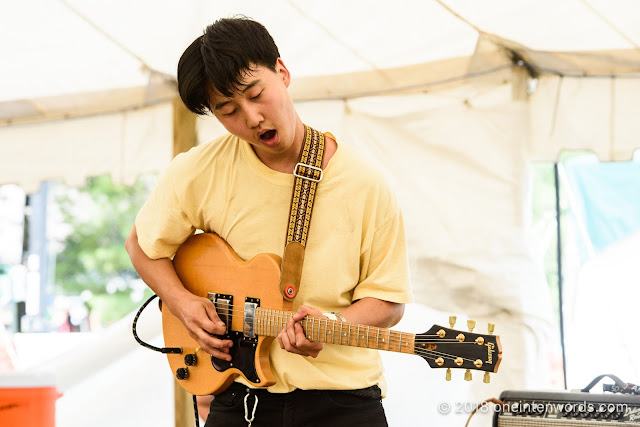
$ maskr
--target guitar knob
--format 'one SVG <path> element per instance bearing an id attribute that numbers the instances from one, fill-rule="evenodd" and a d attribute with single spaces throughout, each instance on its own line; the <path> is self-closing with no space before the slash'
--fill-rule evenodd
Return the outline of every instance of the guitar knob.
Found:
<path id="1" fill-rule="evenodd" d="M 192 366 L 196 365 L 197 361 L 197 355 L 195 354 L 188 354 L 184 356 L 184 361 L 187 366 Z"/>
<path id="2" fill-rule="evenodd" d="M 486 383 L 490 383 L 490 374 L 489 372 L 485 372 L 483 379 L 483 382 Z"/>
<path id="3" fill-rule="evenodd" d="M 471 381 L 472 379 L 472 374 L 470 370 L 468 369 L 467 369 L 464 376 L 464 380 L 467 381 Z"/>
<path id="4" fill-rule="evenodd" d="M 451 381 L 451 368 L 447 368 L 445 379 L 447 381 Z"/>
<path id="5" fill-rule="evenodd" d="M 187 379 L 189 375 L 188 368 L 178 368 L 176 372 L 176 378 L 179 380 L 183 380 Z"/>
<path id="6" fill-rule="evenodd" d="M 473 328 L 474 329 L 476 325 L 476 321 L 474 320 L 467 320 L 467 325 L 469 329 L 469 332 L 473 332 Z"/>
<path id="7" fill-rule="evenodd" d="M 449 316 L 449 323 L 451 328 L 454 328 L 457 318 L 456 316 Z"/>
<path id="8" fill-rule="evenodd" d="M 493 323 L 488 323 L 488 333 L 491 335 L 493 335 L 495 328 L 495 324 Z"/>

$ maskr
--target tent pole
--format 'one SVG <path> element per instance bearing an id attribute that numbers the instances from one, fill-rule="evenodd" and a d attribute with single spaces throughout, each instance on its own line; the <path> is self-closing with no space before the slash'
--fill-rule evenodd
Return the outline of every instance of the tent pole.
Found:
<path id="1" fill-rule="evenodd" d="M 562 250 L 561 227 L 560 187 L 559 182 L 559 166 L 558 162 L 554 162 L 555 203 L 557 227 L 557 276 L 558 298 L 559 328 L 560 326 L 560 340 L 562 356 L 563 381 L 565 391 L 567 388 L 566 361 L 566 352 L 564 334 L 563 285 L 562 262 Z"/>
<path id="2" fill-rule="evenodd" d="M 192 148 L 197 144 L 196 125 L 196 115 L 187 110 L 179 97 L 175 97 L 172 102 L 173 108 L 173 157 Z M 195 417 L 192 397 L 179 385 L 178 381 L 174 379 L 174 410 L 175 427 L 188 427 L 193 426 Z"/>

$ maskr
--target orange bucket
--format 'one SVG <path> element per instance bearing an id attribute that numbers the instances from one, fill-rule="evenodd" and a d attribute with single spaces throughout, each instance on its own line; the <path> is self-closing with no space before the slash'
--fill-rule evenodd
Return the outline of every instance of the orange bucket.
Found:
<path id="1" fill-rule="evenodd" d="M 55 401 L 62 395 L 53 384 L 40 374 L 33 374 L 12 372 L 0 374 L 0 426 L 7 427 L 55 427 Z"/>

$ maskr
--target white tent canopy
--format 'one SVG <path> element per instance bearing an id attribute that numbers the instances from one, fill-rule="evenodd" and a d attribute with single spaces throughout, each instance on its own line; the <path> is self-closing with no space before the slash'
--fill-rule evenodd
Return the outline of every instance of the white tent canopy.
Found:
<path id="1" fill-rule="evenodd" d="M 405 1 L 400 8 L 385 2 L 344 2 L 246 1 L 240 7 L 234 2 L 189 1 L 180 2 L 69 0 L 30 0 L 0 4 L 0 30 L 3 64 L 0 86 L 0 142 L 4 153 L 7 145 L 21 145 L 26 139 L 47 140 L 46 150 L 65 152 L 70 133 L 46 125 L 28 129 L 27 139 L 14 128 L 21 124 L 111 113 L 107 127 L 120 134 L 120 142 L 129 137 L 130 118 L 127 112 L 143 109 L 154 115 L 175 96 L 174 78 L 177 61 L 184 48 L 214 19 L 242 13 L 263 22 L 271 31 L 294 78 L 291 92 L 295 100 L 351 99 L 365 96 L 442 91 L 454 85 L 476 86 L 478 79 L 495 86 L 509 79 L 511 67 L 520 57 L 529 69 L 542 76 L 539 86 L 543 95 L 532 97 L 532 105 L 544 105 L 532 109 L 532 129 L 542 129 L 530 146 L 537 158 L 553 158 L 562 144 L 554 139 L 563 138 L 567 121 L 582 121 L 587 113 L 601 120 L 586 120 L 594 129 L 584 129 L 584 134 L 608 137 L 588 144 L 606 159 L 629 158 L 633 144 L 628 141 L 636 130 L 629 101 L 634 99 L 635 78 L 640 67 L 638 11 L 634 2 L 597 0 L 535 1 Z M 0 182 L 14 182 L 34 191 L 34 180 L 58 177 L 33 158 L 27 162 L 11 149 L 13 162 L 34 165 L 22 171 L 6 170 L 0 174 Z M 112 142 L 111 149 L 117 158 L 109 167 L 115 176 L 130 181 L 134 170 L 127 172 L 125 149 Z M 86 136 L 85 127 L 96 129 L 95 124 L 74 122 L 64 126 Z M 601 111 L 573 111 L 576 105 L 591 105 L 590 98 L 596 99 Z M 155 148 L 167 146 L 167 138 L 152 133 Z M 89 150 L 101 143 L 92 139 L 80 141 Z M 146 154 L 154 150 L 138 146 Z M 137 144 L 127 140 L 128 149 Z M 35 152 L 23 150 L 30 158 Z"/>
<path id="2" fill-rule="evenodd" d="M 0 4 L 0 51 L 2 60 L 0 90 L 0 183 L 14 183 L 34 192 L 42 180 L 61 178 L 78 185 L 88 176 L 110 173 L 117 182 L 132 182 L 139 173 L 162 170 L 170 161 L 172 150 L 172 101 L 176 95 L 174 76 L 180 53 L 215 19 L 241 13 L 260 21 L 270 30 L 294 79 L 290 91 L 303 120 L 319 129 L 334 132 L 339 142 L 354 146 L 382 167 L 395 188 L 406 218 L 413 284 L 417 300 L 436 310 L 496 321 L 506 349 L 502 373 L 490 388 L 467 388 L 469 399 L 487 398 L 507 388 L 545 385 L 547 332 L 550 326 L 547 289 L 540 262 L 533 251 L 529 214 L 529 162 L 555 159 L 561 149 L 590 149 L 603 160 L 630 160 L 640 131 L 640 4 L 623 0 L 506 0 L 366 1 L 185 1 L 27 0 Z M 212 139 L 224 131 L 211 117 L 197 120 L 200 142 Z M 428 376 L 416 380 L 421 385 L 435 380 Z M 448 389 L 462 400 L 460 390 Z"/>

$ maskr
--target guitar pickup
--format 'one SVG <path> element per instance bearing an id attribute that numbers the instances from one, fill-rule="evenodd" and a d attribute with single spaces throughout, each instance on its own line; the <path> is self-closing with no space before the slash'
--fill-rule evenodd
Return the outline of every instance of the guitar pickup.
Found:
<path id="1" fill-rule="evenodd" d="M 233 296 L 224 294 L 214 293 L 208 292 L 208 299 L 212 301 L 214 305 L 219 318 L 224 323 L 226 328 L 225 335 L 229 334 L 231 331 L 232 316 L 233 304 Z"/>
<path id="2" fill-rule="evenodd" d="M 248 341 L 254 341 L 258 339 L 255 332 L 255 318 L 256 310 L 259 306 L 260 300 L 256 298 L 246 298 L 245 303 L 243 330 L 244 339 Z"/>

